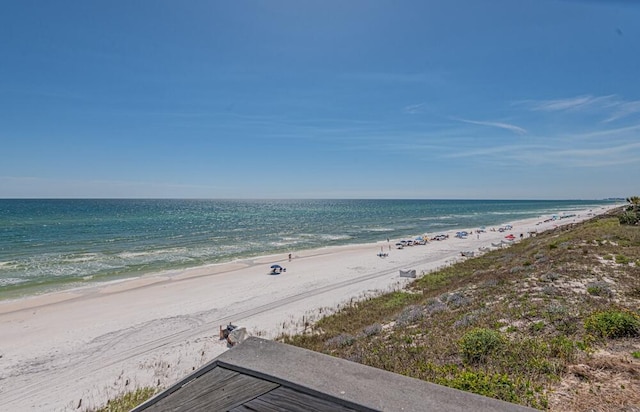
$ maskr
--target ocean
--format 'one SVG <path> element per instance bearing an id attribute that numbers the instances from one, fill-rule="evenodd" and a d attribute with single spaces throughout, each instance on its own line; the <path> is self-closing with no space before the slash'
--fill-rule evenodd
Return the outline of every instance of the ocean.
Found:
<path id="1" fill-rule="evenodd" d="M 369 243 L 461 228 L 495 226 L 517 220 L 609 205 L 614 202 L 573 200 L 553 201 L 470 200 L 198 200 L 70 199 L 66 200 L 0 199 L 0 299 L 4 299 L 110 281 L 169 270 L 176 270 L 261 256 L 338 245 Z"/>

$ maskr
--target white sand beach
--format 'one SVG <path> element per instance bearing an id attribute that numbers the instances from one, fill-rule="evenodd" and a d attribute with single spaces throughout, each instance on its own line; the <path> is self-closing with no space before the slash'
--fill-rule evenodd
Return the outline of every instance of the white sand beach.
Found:
<path id="1" fill-rule="evenodd" d="M 477 236 L 476 231 L 465 239 L 454 238 L 455 231 L 448 231 L 449 239 L 395 250 L 393 240 L 371 244 L 292 252 L 293 257 L 290 262 L 286 253 L 252 260 L 158 274 L 97 286 L 9 301 L 0 301 L 0 411 L 53 411 L 76 410 L 102 405 L 110 398 L 126 390 L 141 386 L 168 386 L 228 349 L 227 342 L 219 339 L 219 327 L 229 323 L 246 328 L 249 334 L 272 338 L 283 332 L 300 331 L 309 322 L 351 300 L 403 287 L 410 279 L 399 277 L 399 269 L 414 269 L 420 274 L 465 258 L 461 256 L 461 251 L 475 251 L 501 241 L 511 232 L 519 242 L 520 235 L 581 221 L 619 205 L 575 212 L 576 217 L 544 222 L 549 216 L 509 223 L 514 227 L 507 232 L 488 231 Z M 287 271 L 277 275 L 269 275 L 269 266 L 280 263 Z M 382 249 L 389 257 L 376 256 Z"/>

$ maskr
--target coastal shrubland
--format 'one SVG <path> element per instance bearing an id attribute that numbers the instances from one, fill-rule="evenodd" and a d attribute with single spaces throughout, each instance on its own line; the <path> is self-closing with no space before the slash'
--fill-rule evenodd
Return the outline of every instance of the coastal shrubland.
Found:
<path id="1" fill-rule="evenodd" d="M 338 312 L 321 319 L 300 335 L 280 337 L 284 342 L 408 376 L 536 408 L 562 411 L 595 409 L 615 411 L 640 405 L 640 227 L 621 223 L 620 215 L 629 211 L 619 210 L 612 214 L 600 216 L 586 222 L 559 227 L 526 239 L 504 250 L 497 250 L 424 275 L 411 284 L 406 290 L 352 302 Z"/>

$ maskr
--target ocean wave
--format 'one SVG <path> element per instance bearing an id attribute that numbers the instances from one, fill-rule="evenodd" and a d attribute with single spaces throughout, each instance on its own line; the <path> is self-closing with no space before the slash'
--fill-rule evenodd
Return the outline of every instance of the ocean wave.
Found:
<path id="1" fill-rule="evenodd" d="M 86 253 L 88 254 L 84 254 L 75 256 L 74 255 L 68 256 L 64 256 L 61 258 L 61 262 L 64 263 L 70 263 L 87 262 L 94 261 L 98 259 L 100 255 L 96 253 Z"/>
<path id="2" fill-rule="evenodd" d="M 365 231 L 378 233 L 379 231 L 380 233 L 387 232 L 391 232 L 395 231 L 395 229 L 386 227 L 381 227 L 383 228 L 377 227 L 371 227 L 373 228 L 368 228 L 362 229 Z"/>
<path id="3" fill-rule="evenodd" d="M 282 243 L 286 246 L 289 242 L 282 242 L 282 240 L 288 240 L 294 244 L 301 243 L 309 243 L 313 244 L 319 241 L 329 241 L 344 240 L 353 239 L 354 237 L 350 235 L 346 234 L 330 234 L 316 233 L 318 234 L 310 233 L 299 233 L 296 238 L 291 236 L 287 237 L 282 237 L 269 243 L 274 244 Z"/>
<path id="4" fill-rule="evenodd" d="M 399 225 L 396 229 L 397 230 L 413 230 L 419 227 L 419 226 L 414 224 L 410 225 L 406 225 L 407 224 L 403 225 Z"/>
<path id="5" fill-rule="evenodd" d="M 286 237 L 282 237 L 282 241 L 287 242 L 296 242 L 301 240 L 301 238 L 300 237 L 296 237 L 284 236 Z"/>
<path id="6" fill-rule="evenodd" d="M 319 237 L 317 238 L 327 241 L 331 241 L 346 240 L 353 239 L 354 237 L 350 235 L 343 235 L 325 234 L 321 234 L 317 236 Z"/>
<path id="7" fill-rule="evenodd" d="M 500 216 L 511 215 L 517 216 L 524 215 L 536 215 L 540 214 L 540 212 L 536 211 L 529 211 L 523 210 L 525 211 L 503 211 L 505 212 L 497 211 L 488 212 L 485 214 L 490 215 Z"/>
<path id="8" fill-rule="evenodd" d="M 160 249 L 144 251 L 132 252 L 122 252 L 117 254 L 118 257 L 126 260 L 131 259 L 157 256 L 166 255 L 166 256 L 178 253 L 185 253 L 187 250 L 187 248 L 171 248 L 167 249 Z"/>
<path id="9" fill-rule="evenodd" d="M 267 242 L 270 247 L 277 249 L 280 248 L 289 247 L 297 244 L 300 242 L 288 242 L 276 241 Z"/>
<path id="10" fill-rule="evenodd" d="M 0 287 L 12 286 L 20 284 L 27 282 L 27 281 L 28 280 L 20 278 L 11 277 L 7 278 L 0 278 Z"/>
<path id="11" fill-rule="evenodd" d="M 432 224 L 428 224 L 427 227 L 445 227 L 458 226 L 458 224 L 456 223 L 430 223 Z"/>
<path id="12" fill-rule="evenodd" d="M 466 219 L 473 218 L 477 217 L 480 214 L 476 213 L 463 213 L 459 214 L 454 214 L 435 217 L 433 220 L 452 220 L 450 219 L 461 220 Z"/>

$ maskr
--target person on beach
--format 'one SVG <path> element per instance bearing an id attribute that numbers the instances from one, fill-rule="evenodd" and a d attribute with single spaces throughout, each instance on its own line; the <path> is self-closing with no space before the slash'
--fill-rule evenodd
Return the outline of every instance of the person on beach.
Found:
<path id="1" fill-rule="evenodd" d="M 292 258 L 292 254 L 290 252 L 288 255 L 288 259 L 290 262 Z"/>

